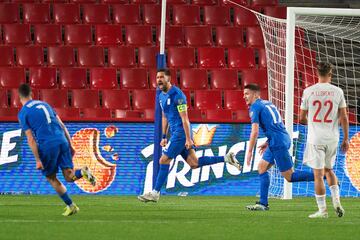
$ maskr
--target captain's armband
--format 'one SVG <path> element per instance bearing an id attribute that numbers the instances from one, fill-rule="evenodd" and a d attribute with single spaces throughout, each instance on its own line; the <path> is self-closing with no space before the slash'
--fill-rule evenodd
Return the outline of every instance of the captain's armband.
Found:
<path id="1" fill-rule="evenodd" d="M 186 104 L 182 104 L 177 106 L 178 112 L 185 112 L 187 109 L 187 105 Z"/>

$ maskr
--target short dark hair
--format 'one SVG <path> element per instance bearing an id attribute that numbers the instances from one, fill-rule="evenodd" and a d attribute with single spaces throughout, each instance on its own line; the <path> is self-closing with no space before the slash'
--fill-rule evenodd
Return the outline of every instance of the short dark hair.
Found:
<path id="1" fill-rule="evenodd" d="M 166 69 L 162 68 L 164 69 L 159 69 L 158 68 L 157 73 L 162 72 L 164 72 L 165 76 L 171 76 L 171 73 L 169 69 Z"/>
<path id="2" fill-rule="evenodd" d="M 253 91 L 260 92 L 261 89 L 259 85 L 254 83 L 251 83 L 246 85 L 245 84 L 244 89 L 248 89 Z"/>
<path id="3" fill-rule="evenodd" d="M 323 77 L 326 77 L 330 72 L 331 74 L 332 68 L 333 70 L 333 65 L 331 63 L 327 62 L 320 62 L 317 66 L 317 70 L 319 75 Z"/>
<path id="4" fill-rule="evenodd" d="M 32 93 L 30 86 L 27 84 L 21 84 L 18 89 L 19 96 L 25 98 L 30 97 L 31 95 L 31 91 Z"/>

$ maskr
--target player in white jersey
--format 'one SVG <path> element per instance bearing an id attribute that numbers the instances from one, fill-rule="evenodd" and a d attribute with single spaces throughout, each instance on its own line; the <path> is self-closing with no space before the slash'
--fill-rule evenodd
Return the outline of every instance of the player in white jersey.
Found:
<path id="1" fill-rule="evenodd" d="M 331 192 L 333 206 L 338 216 L 341 217 L 345 214 L 340 202 L 340 197 L 337 177 L 332 170 L 335 162 L 340 134 L 339 133 L 339 120 L 343 131 L 343 139 L 341 145 L 341 149 L 344 153 L 349 149 L 348 134 L 349 124 L 347 114 L 345 98 L 342 89 L 330 84 L 332 75 L 332 65 L 329 63 L 319 63 L 318 68 L 318 83 L 307 88 L 304 91 L 302 99 L 300 117 L 300 122 L 308 125 L 307 143 L 304 154 L 304 163 L 313 169 L 315 180 L 314 179 L 316 200 L 319 210 L 315 213 L 308 216 L 311 218 L 327 218 L 328 216 L 326 205 L 326 193 L 324 179 L 325 175 Z"/>

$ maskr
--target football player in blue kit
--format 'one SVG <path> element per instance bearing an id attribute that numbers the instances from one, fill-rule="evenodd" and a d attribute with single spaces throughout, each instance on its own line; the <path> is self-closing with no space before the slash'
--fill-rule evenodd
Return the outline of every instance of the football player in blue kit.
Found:
<path id="1" fill-rule="evenodd" d="M 235 157 L 233 153 L 229 152 L 224 156 L 217 156 L 211 157 L 205 156 L 198 158 L 197 157 L 193 148 L 194 144 L 191 135 L 191 128 L 187 113 L 187 100 L 183 92 L 177 87 L 172 85 L 170 81 L 171 79 L 170 71 L 166 69 L 161 69 L 157 71 L 157 83 L 160 90 L 162 91 L 159 96 L 159 102 L 162 109 L 162 127 L 163 137 L 160 145 L 164 148 L 163 153 L 159 161 L 160 163 L 159 171 L 153 191 L 138 196 L 138 199 L 143 202 L 156 202 L 159 200 L 161 188 L 165 182 L 169 173 L 169 166 L 172 159 L 173 159 L 180 154 L 192 169 L 221 162 L 225 162 L 234 166 L 240 170 L 241 166 Z M 167 138 L 167 132 L 169 128 L 171 137 L 168 142 Z"/>
<path id="2" fill-rule="evenodd" d="M 26 84 L 22 84 L 18 90 L 20 100 L 23 106 L 19 112 L 18 117 L 21 127 L 27 138 L 28 144 L 34 155 L 36 162 L 36 169 L 41 170 L 43 174 L 51 185 L 56 191 L 66 205 L 64 216 L 69 216 L 77 213 L 79 209 L 69 196 L 66 188 L 56 176 L 59 166 L 62 170 L 63 176 L 67 182 L 73 182 L 83 177 L 93 185 L 96 185 L 96 180 L 87 167 L 75 170 L 73 165 L 72 158 L 75 152 L 72 146 L 69 132 L 59 117 L 50 105 L 45 102 L 31 99 L 32 92 L 30 87 Z"/>
<path id="3" fill-rule="evenodd" d="M 260 201 L 254 205 L 250 205 L 246 207 L 249 210 L 269 210 L 268 201 L 268 193 L 270 182 L 270 177 L 268 171 L 275 163 L 279 169 L 283 177 L 289 182 L 314 181 L 314 176 L 312 172 L 302 171 L 298 171 L 294 172 L 292 158 L 288 150 L 291 145 L 291 139 L 285 128 L 280 114 L 276 106 L 269 101 L 260 99 L 260 87 L 255 84 L 249 84 L 244 87 L 244 97 L 246 104 L 250 107 L 249 111 L 251 120 L 251 132 L 248 151 L 246 155 L 246 161 L 247 165 L 250 165 L 253 157 L 253 152 L 259 131 L 259 127 L 261 128 L 267 138 L 267 142 L 259 146 L 259 153 L 262 154 L 262 160 L 259 161 L 258 170 L 260 181 Z"/>

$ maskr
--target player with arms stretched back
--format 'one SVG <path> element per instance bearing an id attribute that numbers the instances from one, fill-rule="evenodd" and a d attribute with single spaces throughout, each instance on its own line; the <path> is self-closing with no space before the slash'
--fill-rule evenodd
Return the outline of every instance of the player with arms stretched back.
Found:
<path id="1" fill-rule="evenodd" d="M 180 155 L 189 164 L 192 169 L 221 162 L 226 162 L 234 166 L 240 170 L 242 168 L 233 153 L 229 153 L 224 157 L 217 156 L 211 157 L 205 156 L 198 158 L 197 157 L 193 148 L 194 143 L 191 137 L 191 128 L 187 113 L 187 100 L 183 92 L 175 86 L 172 86 L 170 81 L 171 77 L 170 71 L 165 69 L 161 69 L 157 71 L 157 83 L 160 90 L 162 91 L 159 96 L 159 101 L 162 111 L 162 124 L 163 138 L 160 144 L 164 148 L 163 153 L 159 161 L 160 165 L 159 172 L 156 181 L 154 190 L 148 193 L 138 196 L 138 199 L 143 202 L 158 202 L 160 195 L 160 190 L 166 180 L 169 173 L 169 165 L 172 159 Z M 171 137 L 168 142 L 167 138 L 167 132 L 169 128 Z"/>
<path id="2" fill-rule="evenodd" d="M 319 63 L 318 68 L 318 72 L 319 82 L 316 84 L 305 89 L 303 94 L 301 106 L 300 121 L 308 125 L 307 142 L 303 162 L 313 169 L 315 177 L 315 195 L 319 211 L 309 216 L 311 218 L 327 218 L 328 216 L 326 205 L 326 196 L 324 180 L 325 174 L 331 193 L 333 205 L 338 216 L 341 217 L 345 214 L 340 202 L 340 198 L 338 182 L 337 178 L 332 169 L 335 163 L 339 138 L 339 118 L 342 127 L 344 136 L 341 145 L 341 149 L 344 153 L 349 149 L 348 134 L 349 124 L 346 111 L 346 104 L 343 91 L 339 88 L 330 84 L 332 75 L 332 65 L 329 63 Z"/>
<path id="3" fill-rule="evenodd" d="M 285 128 L 280 114 L 275 105 L 269 101 L 260 99 L 260 87 L 255 84 L 249 84 L 244 87 L 244 98 L 246 102 L 250 107 L 250 114 L 252 127 L 251 132 L 248 151 L 246 155 L 246 161 L 249 166 L 252 160 L 253 152 L 259 131 L 259 127 L 261 128 L 268 139 L 267 142 L 259 146 L 260 152 L 263 156 L 258 165 L 258 171 L 260 178 L 260 201 L 253 205 L 246 206 L 248 210 L 269 210 L 268 203 L 268 192 L 270 183 L 270 179 L 268 171 L 275 163 L 279 169 L 283 177 L 289 182 L 313 181 L 314 177 L 313 173 L 304 171 L 298 171 L 294 172 L 292 158 L 289 152 L 289 149 L 291 145 L 291 139 Z"/>
<path id="4" fill-rule="evenodd" d="M 59 167 L 61 168 L 66 181 L 72 182 L 83 177 L 89 181 L 92 185 L 96 185 L 96 180 L 87 167 L 76 170 L 73 169 L 72 157 L 75 153 L 71 143 L 71 138 L 67 129 L 59 117 L 51 107 L 45 102 L 31 99 L 31 88 L 26 84 L 22 84 L 18 89 L 20 100 L 23 106 L 18 115 L 20 124 L 27 137 L 28 143 L 34 155 L 36 162 L 36 168 L 42 171 L 46 178 L 67 206 L 63 215 L 68 216 L 75 214 L 79 209 L 69 196 L 66 188 L 59 180 L 56 175 Z"/>

